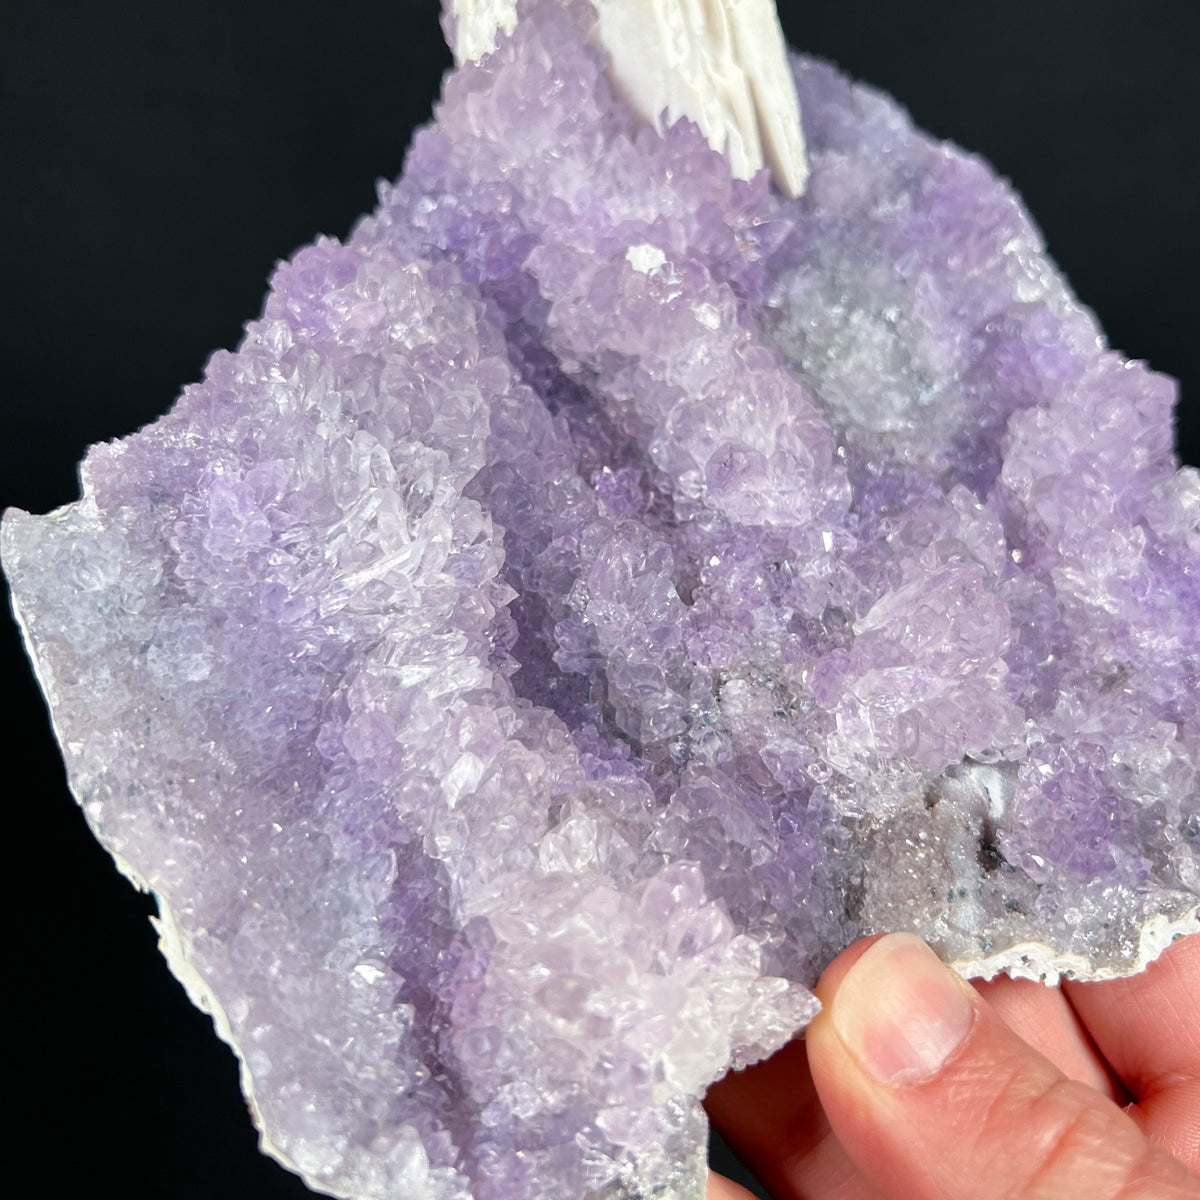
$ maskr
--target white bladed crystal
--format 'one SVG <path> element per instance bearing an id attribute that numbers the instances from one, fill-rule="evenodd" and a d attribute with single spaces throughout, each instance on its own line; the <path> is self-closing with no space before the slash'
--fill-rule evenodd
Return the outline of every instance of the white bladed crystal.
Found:
<path id="1" fill-rule="evenodd" d="M 658 130 L 683 118 L 695 121 L 712 147 L 727 154 L 734 176 L 745 180 L 767 165 L 778 188 L 792 197 L 802 195 L 809 174 L 798 103 L 774 0 L 592 0 L 598 14 L 597 36 L 610 58 L 610 78 L 621 97 Z M 452 0 L 454 54 L 457 62 L 476 60 L 493 50 L 497 33 L 511 34 L 518 17 L 516 0 Z"/>

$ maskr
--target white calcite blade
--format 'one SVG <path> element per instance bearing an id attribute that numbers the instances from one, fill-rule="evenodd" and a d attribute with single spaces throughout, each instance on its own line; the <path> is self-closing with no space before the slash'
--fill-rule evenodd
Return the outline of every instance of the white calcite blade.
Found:
<path id="1" fill-rule="evenodd" d="M 712 147 L 727 154 L 734 176 L 745 180 L 767 165 L 777 187 L 793 198 L 803 193 L 809 172 L 798 103 L 774 0 L 593 0 L 598 19 L 597 38 L 608 54 L 610 77 L 620 96 L 657 129 L 683 118 L 695 121 Z M 497 35 L 511 35 L 517 20 L 517 0 L 453 0 L 453 50 L 457 62 L 477 60 L 494 49 Z"/>

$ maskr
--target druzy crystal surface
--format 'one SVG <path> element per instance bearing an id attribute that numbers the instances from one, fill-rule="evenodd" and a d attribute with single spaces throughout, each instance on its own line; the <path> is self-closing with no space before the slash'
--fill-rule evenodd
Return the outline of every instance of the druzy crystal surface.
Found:
<path id="1" fill-rule="evenodd" d="M 328 1194 L 379 1200 L 701 1197 L 706 1125 L 696 1097 L 731 1064 L 765 1056 L 801 1029 L 817 1008 L 808 988 L 829 958 L 864 932 L 911 928 L 968 971 L 1095 976 L 1132 971 L 1174 934 L 1193 928 L 1200 885 L 1200 478 L 1171 455 L 1172 383 L 1107 351 L 1095 321 L 1057 275 L 1013 193 L 979 161 L 917 133 L 893 102 L 814 61 L 794 60 L 812 172 L 805 197 L 786 201 L 761 176 L 741 183 L 687 122 L 659 137 L 611 96 L 585 4 L 533 6 L 494 54 L 449 76 L 436 121 L 415 138 L 404 174 L 345 243 L 324 238 L 279 267 L 263 315 L 154 426 L 88 453 L 81 501 L 46 517 L 6 514 L 4 564 L 81 806 L 119 865 L 159 896 L 167 958 L 236 1049 L 265 1146 Z"/>

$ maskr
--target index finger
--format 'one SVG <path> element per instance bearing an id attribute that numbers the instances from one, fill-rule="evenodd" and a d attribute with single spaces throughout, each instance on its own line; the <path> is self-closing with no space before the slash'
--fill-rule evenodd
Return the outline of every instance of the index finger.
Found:
<path id="1" fill-rule="evenodd" d="M 1136 1102 L 1129 1111 L 1145 1133 L 1195 1170 L 1200 1170 L 1200 934 L 1178 940 L 1139 975 L 1100 983 L 1066 983 L 1063 990 L 1098 1048 Z"/>

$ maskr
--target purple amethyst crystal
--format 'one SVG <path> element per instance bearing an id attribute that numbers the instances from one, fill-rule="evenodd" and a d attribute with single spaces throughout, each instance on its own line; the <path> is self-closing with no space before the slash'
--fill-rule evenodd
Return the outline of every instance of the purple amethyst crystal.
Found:
<path id="1" fill-rule="evenodd" d="M 153 427 L 88 454 L 81 501 L 41 519 L 10 510 L 3 525 L 3 561 L 81 806 L 121 868 L 159 897 L 170 964 L 236 1049 L 266 1147 L 325 1193 L 370 1198 L 700 1197 L 706 1125 L 696 1097 L 732 1063 L 762 1058 L 804 1027 L 817 1007 L 808 989 L 833 954 L 866 932 L 913 928 L 966 972 L 1099 977 L 1133 971 L 1194 921 L 1200 886 L 1200 478 L 1171 455 L 1171 382 L 1113 354 L 1052 267 L 1016 198 L 977 160 L 918 135 L 894 103 L 814 62 L 794 62 L 813 174 L 799 202 L 739 181 L 689 124 L 658 137 L 611 97 L 599 53 L 585 45 L 589 6 L 539 3 L 491 57 L 450 76 L 436 122 L 416 137 L 404 175 L 345 244 L 323 239 L 278 269 L 262 318 Z"/>

